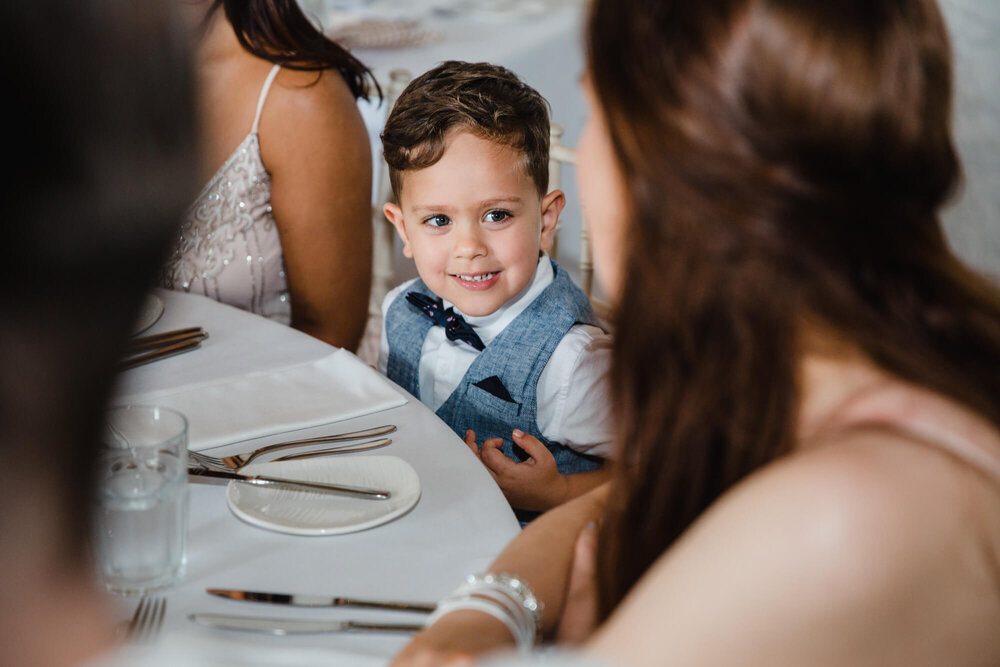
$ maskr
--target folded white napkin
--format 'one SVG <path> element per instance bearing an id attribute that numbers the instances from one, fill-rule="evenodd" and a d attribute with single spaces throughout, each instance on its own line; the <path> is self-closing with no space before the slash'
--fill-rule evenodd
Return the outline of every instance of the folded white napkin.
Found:
<path id="1" fill-rule="evenodd" d="M 407 399 L 387 380 L 347 351 L 338 350 L 315 361 L 275 370 L 257 372 L 210 382 L 145 393 L 117 397 L 114 403 L 157 405 L 173 408 L 186 416 L 189 423 L 189 448 L 196 451 L 265 436 L 344 420 L 403 405 Z"/>

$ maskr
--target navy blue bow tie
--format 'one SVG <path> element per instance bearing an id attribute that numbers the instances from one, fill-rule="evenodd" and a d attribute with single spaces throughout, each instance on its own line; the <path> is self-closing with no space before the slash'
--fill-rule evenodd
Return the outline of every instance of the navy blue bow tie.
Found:
<path id="1" fill-rule="evenodd" d="M 455 313 L 452 307 L 444 309 L 442 299 L 430 297 L 422 293 L 410 291 L 406 295 L 407 301 L 419 308 L 422 312 L 436 324 L 444 327 L 447 339 L 453 341 L 462 340 L 481 352 L 486 347 L 480 338 L 462 316 Z"/>

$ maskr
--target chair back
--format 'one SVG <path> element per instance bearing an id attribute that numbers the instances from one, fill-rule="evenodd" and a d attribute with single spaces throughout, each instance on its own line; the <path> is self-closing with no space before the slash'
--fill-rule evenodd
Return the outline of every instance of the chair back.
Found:
<path id="1" fill-rule="evenodd" d="M 371 216 L 373 228 L 373 247 L 372 278 L 368 321 L 357 351 L 357 356 L 370 365 L 377 364 L 382 325 L 381 305 L 386 295 L 396 283 L 395 273 L 395 231 L 392 225 L 384 216 L 383 205 L 394 200 L 388 174 L 388 167 L 382 155 L 381 141 L 374 141 L 380 133 L 373 129 L 383 127 L 379 124 L 369 127 L 369 131 L 374 133 L 373 142 L 373 190 Z M 404 69 L 395 69 L 390 72 L 388 82 L 382 82 L 383 100 L 382 104 L 386 117 L 391 110 L 400 94 L 412 78 L 411 72 Z"/>
<path id="2" fill-rule="evenodd" d="M 376 175 L 376 189 L 372 209 L 373 233 L 373 269 L 372 302 L 380 305 L 384 297 L 395 284 L 395 231 L 392 225 L 384 216 L 383 207 L 385 203 L 395 203 L 389 178 L 388 167 L 379 148 L 374 156 Z M 412 78 L 411 71 L 404 69 L 393 69 L 389 75 L 389 80 L 384 89 L 384 100 L 386 115 L 390 112 L 400 94 Z"/>
<path id="3" fill-rule="evenodd" d="M 550 128 L 549 173 L 549 191 L 562 188 L 562 171 L 563 165 L 576 165 L 576 151 L 563 143 L 562 138 L 564 131 L 563 126 L 553 123 Z M 580 219 L 580 235 L 579 258 L 576 264 L 580 286 L 588 297 L 592 299 L 593 279 L 593 269 L 590 240 L 586 219 Z M 560 221 L 550 255 L 558 261 L 558 241 L 562 225 Z"/>
<path id="4" fill-rule="evenodd" d="M 609 304 L 593 295 L 593 271 L 592 248 L 586 219 L 580 218 L 579 258 L 573 271 L 573 261 L 559 262 L 568 268 L 571 274 L 576 273 L 579 285 L 590 300 L 600 319 L 606 323 L 609 319 L 611 312 Z M 550 130 L 549 171 L 549 191 L 562 188 L 562 171 L 564 165 L 576 166 L 576 151 L 562 142 L 564 128 L 552 122 Z M 562 224 L 560 221 L 550 255 L 558 262 L 558 242 Z"/>

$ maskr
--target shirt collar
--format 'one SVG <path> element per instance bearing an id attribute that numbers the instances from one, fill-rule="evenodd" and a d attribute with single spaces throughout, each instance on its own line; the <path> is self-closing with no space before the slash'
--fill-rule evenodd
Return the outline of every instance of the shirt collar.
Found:
<path id="1" fill-rule="evenodd" d="M 537 264 L 533 279 L 520 293 L 489 315 L 479 317 L 466 315 L 456 307 L 455 312 L 461 314 L 468 324 L 472 326 L 486 346 L 543 291 L 554 279 L 554 272 L 547 254 L 543 253 Z M 454 306 L 449 302 L 445 301 L 445 307 Z"/>

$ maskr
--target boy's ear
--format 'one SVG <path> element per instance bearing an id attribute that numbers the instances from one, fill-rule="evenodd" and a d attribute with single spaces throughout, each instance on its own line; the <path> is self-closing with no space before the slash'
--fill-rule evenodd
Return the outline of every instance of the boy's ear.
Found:
<path id="1" fill-rule="evenodd" d="M 412 259 L 413 255 L 405 229 L 403 215 L 401 208 L 397 205 L 392 203 L 386 203 L 383 207 L 383 212 L 385 216 L 395 228 L 399 237 L 403 242 L 403 255 Z"/>
<path id="2" fill-rule="evenodd" d="M 541 202 L 541 213 L 542 217 L 540 249 L 544 250 L 550 250 L 554 243 L 557 226 L 560 214 L 565 205 L 566 201 L 564 193 L 560 190 L 554 190 L 546 195 Z"/>

